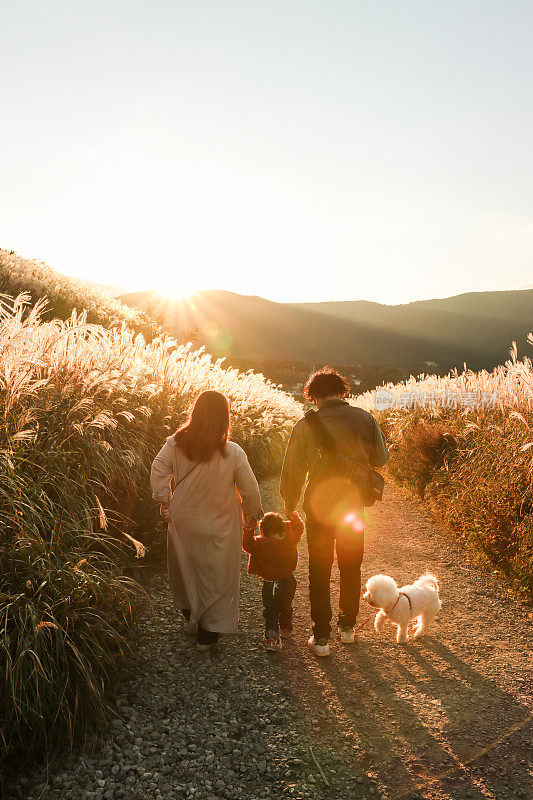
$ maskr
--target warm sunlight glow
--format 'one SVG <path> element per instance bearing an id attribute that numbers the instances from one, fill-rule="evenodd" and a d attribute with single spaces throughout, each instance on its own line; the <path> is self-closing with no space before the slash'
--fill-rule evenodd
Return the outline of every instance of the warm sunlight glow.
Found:
<path id="1" fill-rule="evenodd" d="M 156 280 L 150 282 L 149 288 L 158 295 L 171 301 L 181 301 L 189 298 L 201 289 L 206 288 L 202 284 L 202 280 L 195 280 L 195 275 L 184 274 L 180 269 L 169 267 L 162 267 L 159 265 L 157 269 Z"/>
<path id="2" fill-rule="evenodd" d="M 197 287 L 186 283 L 181 283 L 174 286 L 170 285 L 160 285 L 157 290 L 158 294 L 172 301 L 177 301 L 188 300 L 192 298 L 197 290 Z"/>

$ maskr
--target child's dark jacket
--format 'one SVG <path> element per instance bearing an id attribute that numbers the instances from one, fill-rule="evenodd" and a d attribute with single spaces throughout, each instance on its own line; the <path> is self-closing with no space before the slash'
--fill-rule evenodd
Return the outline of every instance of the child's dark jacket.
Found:
<path id="1" fill-rule="evenodd" d="M 254 536 L 254 529 L 244 528 L 243 537 L 243 549 L 250 554 L 248 566 L 248 573 L 257 575 L 267 581 L 275 581 L 284 580 L 290 577 L 296 568 L 298 561 L 298 550 L 297 546 L 303 534 L 304 524 L 300 518 L 290 521 L 284 521 L 285 533 L 283 539 L 275 537 Z"/>

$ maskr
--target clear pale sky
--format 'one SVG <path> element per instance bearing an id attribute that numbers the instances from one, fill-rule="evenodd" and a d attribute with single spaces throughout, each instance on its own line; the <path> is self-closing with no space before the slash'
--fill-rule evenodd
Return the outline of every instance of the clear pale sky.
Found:
<path id="1" fill-rule="evenodd" d="M 48 262 L 61 271 L 93 280 L 178 293 L 197 288 L 219 288 L 281 300 L 360 299 L 400 302 L 477 290 L 520 288 L 533 285 L 533 3 L 529 0 L 367 0 L 233 0 L 89 0 L 19 0 L 1 5 L 0 246 Z"/>

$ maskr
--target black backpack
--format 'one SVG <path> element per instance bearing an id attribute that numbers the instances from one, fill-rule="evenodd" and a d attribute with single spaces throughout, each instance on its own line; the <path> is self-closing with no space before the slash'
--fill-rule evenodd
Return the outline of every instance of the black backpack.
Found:
<path id="1" fill-rule="evenodd" d="M 362 502 L 365 507 L 370 507 L 378 500 L 382 500 L 384 485 L 384 478 L 369 465 L 350 459 L 339 452 L 336 442 L 315 411 L 309 410 L 305 415 L 305 419 L 312 430 L 319 444 L 319 468 L 325 477 L 341 477 L 357 487 L 361 494 Z"/>

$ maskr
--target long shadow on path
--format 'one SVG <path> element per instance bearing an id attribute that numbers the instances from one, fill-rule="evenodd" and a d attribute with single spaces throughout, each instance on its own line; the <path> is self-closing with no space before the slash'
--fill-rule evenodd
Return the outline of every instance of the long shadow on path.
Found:
<path id="1" fill-rule="evenodd" d="M 388 658 L 378 646 L 364 642 L 335 652 L 331 659 L 317 660 L 296 648 L 284 654 L 284 662 L 292 678 L 294 689 L 310 718 L 315 720 L 314 737 L 318 743 L 342 754 L 356 781 L 354 797 L 366 797 L 370 787 L 379 795 L 394 799 L 414 797 L 466 799 L 526 797 L 528 782 L 528 744 L 531 728 L 531 717 L 527 708 L 492 682 L 485 679 L 442 644 L 429 640 L 422 644 L 393 649 L 394 658 Z"/>

